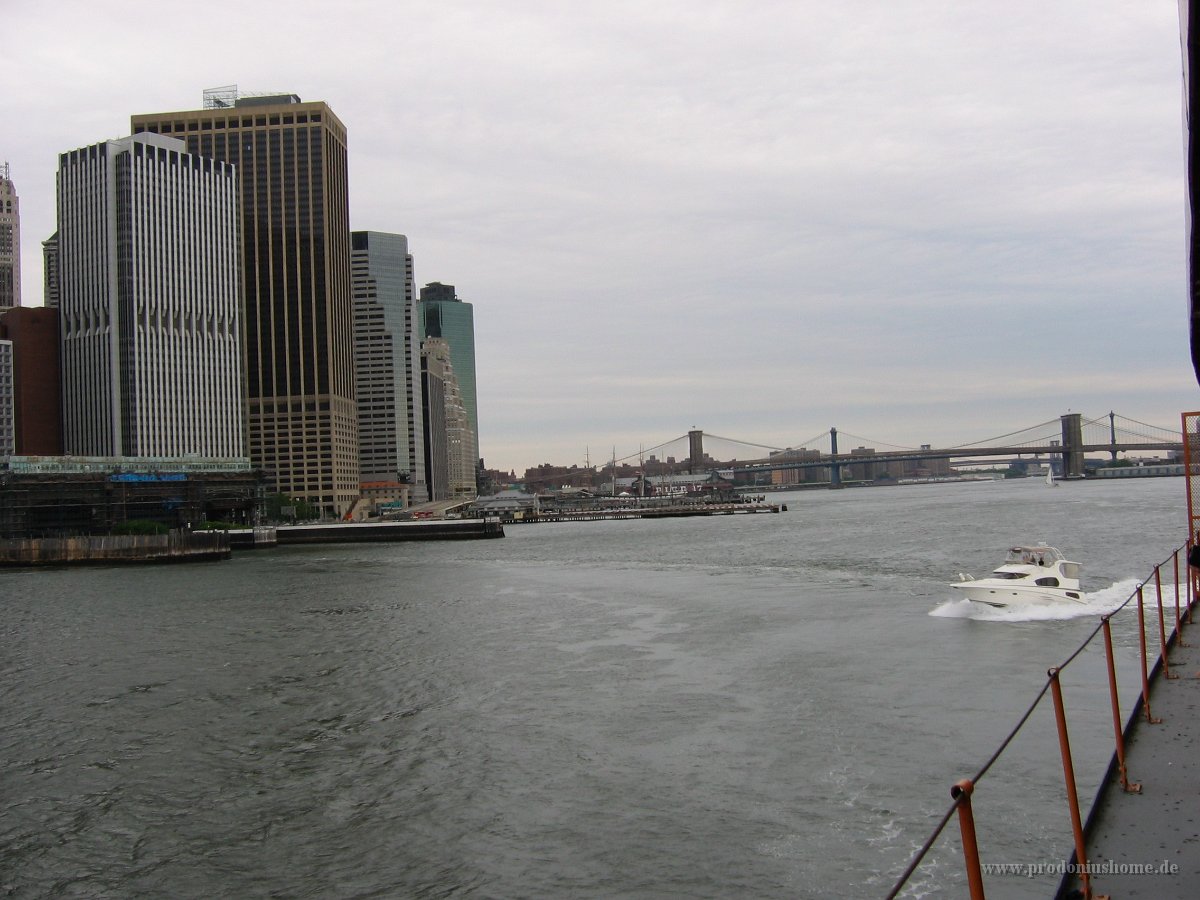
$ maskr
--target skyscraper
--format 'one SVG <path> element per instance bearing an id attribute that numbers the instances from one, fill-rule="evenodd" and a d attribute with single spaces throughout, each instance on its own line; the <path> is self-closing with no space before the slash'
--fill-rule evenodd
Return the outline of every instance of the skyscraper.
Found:
<path id="1" fill-rule="evenodd" d="M 430 337 L 422 343 L 422 361 L 423 389 L 428 389 L 426 449 L 431 499 L 468 498 L 475 496 L 475 444 L 459 383 L 455 374 L 449 346 L 443 338 Z"/>
<path id="2" fill-rule="evenodd" d="M 22 306 L 0 313 L 0 340 L 11 341 L 13 353 L 13 376 L 15 435 L 15 454 L 56 456 L 63 453 L 61 404 L 59 311 L 55 308 Z"/>
<path id="3" fill-rule="evenodd" d="M 479 455 L 479 441 L 474 340 L 473 306 L 457 297 L 454 286 L 433 282 L 423 287 L 420 292 L 421 340 L 431 337 L 444 339 L 449 349 L 449 356 L 458 385 L 471 434 L 471 444 L 463 449 L 472 459 L 473 466 Z"/>
<path id="4" fill-rule="evenodd" d="M 20 227 L 19 200 L 14 186 L 9 176 L 9 167 L 7 162 L 0 166 L 0 310 L 21 305 L 20 252 Z"/>
<path id="5" fill-rule="evenodd" d="M 14 454 L 16 445 L 15 432 L 15 405 L 13 345 L 11 341 L 0 339 L 0 457 L 10 456 Z"/>
<path id="6" fill-rule="evenodd" d="M 184 142 L 155 135 L 140 135 L 89 146 L 60 155 L 57 188 L 64 438 L 65 452 L 76 455 L 245 457 L 238 252 L 238 198 L 233 166 L 188 154 Z"/>
<path id="7" fill-rule="evenodd" d="M 448 499 L 450 495 L 447 465 L 448 461 L 447 453 L 445 388 L 440 360 L 430 358 L 423 345 L 421 353 L 421 371 L 423 414 L 423 435 L 427 490 L 430 500 L 438 501 Z"/>
<path id="8" fill-rule="evenodd" d="M 348 512 L 359 496 L 358 419 L 355 401 L 346 129 L 324 102 L 301 102 L 296 95 L 242 96 L 233 88 L 205 91 L 205 109 L 137 115 L 130 120 L 134 133 L 151 132 L 183 138 L 191 152 L 236 165 L 240 181 L 250 457 L 265 473 L 276 491 L 318 506 L 326 516 Z"/>
<path id="9" fill-rule="evenodd" d="M 355 349 L 361 477 L 362 481 L 408 479 L 412 503 L 427 501 L 422 424 L 422 404 L 419 347 L 412 258 L 404 235 L 365 231 L 352 232 L 352 273 L 355 310 Z"/>
<path id="10" fill-rule="evenodd" d="M 43 254 L 44 296 L 43 305 L 52 308 L 57 308 L 59 304 L 58 240 L 58 235 L 56 231 L 51 237 L 42 242 Z"/>

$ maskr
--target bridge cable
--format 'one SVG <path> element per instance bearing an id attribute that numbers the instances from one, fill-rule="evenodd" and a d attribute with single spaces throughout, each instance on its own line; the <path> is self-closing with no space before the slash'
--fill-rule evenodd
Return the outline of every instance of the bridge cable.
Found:
<path id="1" fill-rule="evenodd" d="M 954 445 L 943 449 L 965 449 L 975 447 L 978 445 L 992 442 L 996 442 L 1012 436 L 1024 434 L 1042 428 L 1058 424 L 1057 420 L 1049 420 L 1049 421 L 1025 428 L 1016 431 L 990 438 L 962 444 Z M 1043 438 L 1030 438 L 1028 442 L 1035 440 L 1040 440 Z"/>
<path id="2" fill-rule="evenodd" d="M 707 432 L 703 432 L 705 439 L 712 438 L 716 440 L 762 449 L 778 451 L 783 450 L 783 448 L 741 440 L 724 437 Z"/>

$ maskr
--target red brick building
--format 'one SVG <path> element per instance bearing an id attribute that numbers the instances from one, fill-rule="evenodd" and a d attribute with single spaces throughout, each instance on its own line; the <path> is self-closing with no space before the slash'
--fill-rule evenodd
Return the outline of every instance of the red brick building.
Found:
<path id="1" fill-rule="evenodd" d="M 13 342 L 13 376 L 15 424 L 15 454 L 20 455 L 53 456 L 63 454 L 60 389 L 59 322 L 57 309 L 44 307 L 13 307 L 0 315 L 0 339 Z"/>

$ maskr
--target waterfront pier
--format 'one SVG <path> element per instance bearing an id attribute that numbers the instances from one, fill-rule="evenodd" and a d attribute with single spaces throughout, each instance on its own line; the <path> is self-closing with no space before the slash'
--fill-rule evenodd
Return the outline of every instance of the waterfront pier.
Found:
<path id="1" fill-rule="evenodd" d="M 444 540 L 466 540 L 500 538 L 504 537 L 503 525 L 495 520 L 424 520 L 406 522 L 347 523 L 286 526 L 278 526 L 276 531 L 278 545 L 361 543 Z"/>
<path id="2" fill-rule="evenodd" d="M 229 559 L 231 552 L 230 538 L 226 532 L 192 532 L 174 530 L 165 534 L 131 535 L 97 535 L 55 538 L 12 538 L 0 540 L 0 567 L 22 567 L 143 563 L 190 562 Z"/>

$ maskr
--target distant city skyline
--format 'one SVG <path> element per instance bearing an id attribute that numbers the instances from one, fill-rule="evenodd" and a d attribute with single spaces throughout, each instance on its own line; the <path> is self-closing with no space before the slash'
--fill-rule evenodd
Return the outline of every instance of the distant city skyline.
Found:
<path id="1" fill-rule="evenodd" d="M 480 453 L 490 468 L 519 470 L 545 462 L 582 464 L 588 447 L 628 453 L 696 426 L 777 446 L 790 446 L 831 425 L 898 444 L 948 443 L 990 436 L 1074 409 L 1095 416 L 1111 410 L 1163 426 L 1200 402 L 1188 356 L 1178 7 L 1113 0 L 940 5 L 908 0 L 862 9 L 812 0 L 749 6 L 731 1 L 554 9 L 532 0 L 380 6 L 366 34 L 355 18 L 330 23 L 267 0 L 239 8 L 238 29 L 182 34 L 125 0 L 50 8 L 19 0 L 5 13 L 9 67 L 23 82 L 4 99 L 5 158 L 21 194 L 24 303 L 39 303 L 40 242 L 52 235 L 52 161 L 61 148 L 125 133 L 132 110 L 190 108 L 204 86 L 236 82 L 249 91 L 292 90 L 327 101 L 350 131 L 348 195 L 352 228 L 407 234 L 418 283 L 449 282 L 479 307 L 476 336 Z M 132 61 L 155 46 L 171 47 L 150 78 Z"/>

